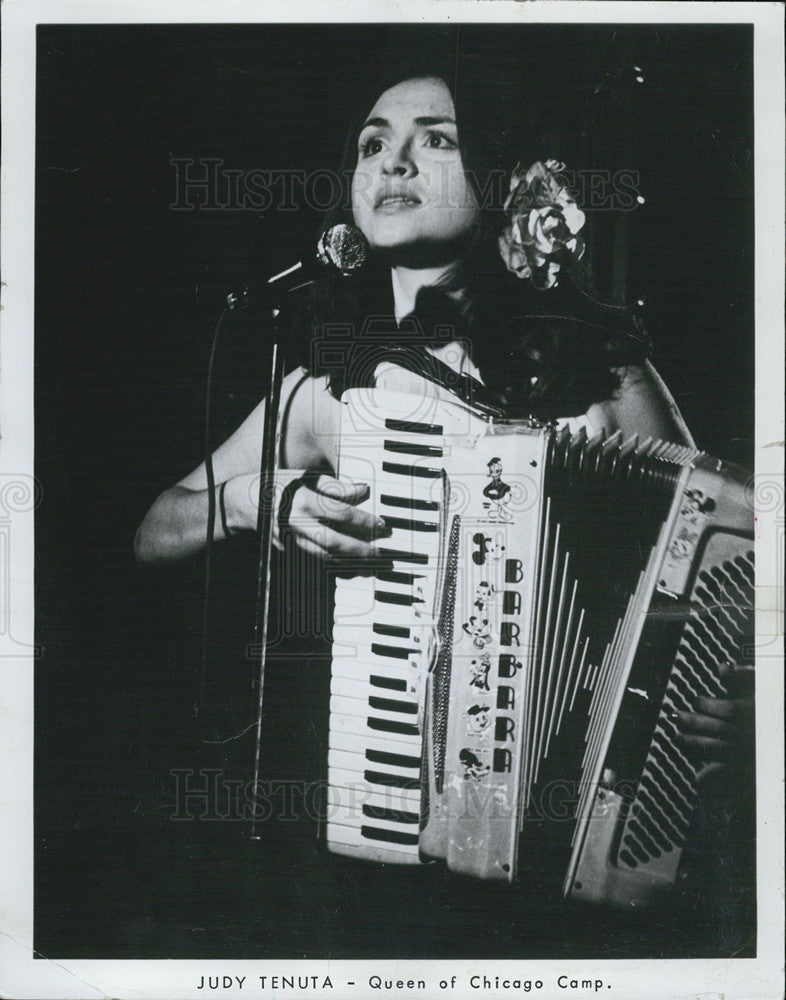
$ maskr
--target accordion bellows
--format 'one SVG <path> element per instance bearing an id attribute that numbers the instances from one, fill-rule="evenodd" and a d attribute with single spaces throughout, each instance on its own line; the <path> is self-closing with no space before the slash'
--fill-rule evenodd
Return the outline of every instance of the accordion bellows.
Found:
<path id="1" fill-rule="evenodd" d="M 588 900 L 643 906 L 674 885 L 692 815 L 700 764 L 681 749 L 672 714 L 692 708 L 698 695 L 722 695 L 718 667 L 739 660 L 740 645 L 752 634 L 753 578 L 752 514 L 744 471 L 687 448 L 660 442 L 596 438 L 526 421 L 490 421 L 462 403 L 381 389 L 358 389 L 344 394 L 339 475 L 370 483 L 370 496 L 363 506 L 386 520 L 392 535 L 381 542 L 386 568 L 337 582 L 333 643 L 328 772 L 328 846 L 334 851 L 381 862 L 416 863 L 440 858 L 454 871 L 486 879 L 513 880 L 522 861 L 545 844 L 564 881 L 564 894 Z"/>

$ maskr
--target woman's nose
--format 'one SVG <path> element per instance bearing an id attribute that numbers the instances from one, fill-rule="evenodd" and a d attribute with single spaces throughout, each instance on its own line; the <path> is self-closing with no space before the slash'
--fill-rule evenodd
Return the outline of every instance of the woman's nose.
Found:
<path id="1" fill-rule="evenodd" d="M 395 174 L 406 176 L 416 173 L 416 167 L 412 159 L 410 146 L 409 142 L 403 142 L 390 146 L 387 153 L 382 162 L 382 168 L 385 173 L 393 175 Z"/>

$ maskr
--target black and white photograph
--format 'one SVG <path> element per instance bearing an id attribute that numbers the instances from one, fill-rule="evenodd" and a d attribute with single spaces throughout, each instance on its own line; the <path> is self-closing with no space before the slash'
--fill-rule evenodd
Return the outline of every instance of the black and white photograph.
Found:
<path id="1" fill-rule="evenodd" d="M 8 997 L 513 997 L 778 997 L 782 920 L 783 278 L 783 7 L 775 4 L 679 4 L 508 4 L 314 5 L 296 15 L 269 4 L 208 4 L 192 17 L 181 6 L 40 4 L 8 0 L 3 9 L 3 407 L 0 515 L 4 712 L 9 716 L 5 944 Z"/>

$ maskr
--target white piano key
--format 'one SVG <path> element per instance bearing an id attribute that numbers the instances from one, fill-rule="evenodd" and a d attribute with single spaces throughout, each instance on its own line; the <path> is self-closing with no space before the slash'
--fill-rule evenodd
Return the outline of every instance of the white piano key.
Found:
<path id="1" fill-rule="evenodd" d="M 377 608 L 375 613 L 365 616 L 360 616 L 357 621 L 345 616 L 339 624 L 334 624 L 333 641 L 336 645 L 345 644 L 356 645 L 390 641 L 409 646 L 416 650 L 420 648 L 423 641 L 421 619 L 411 611 L 401 606 L 396 605 L 386 609 Z"/>
<path id="2" fill-rule="evenodd" d="M 358 604 L 363 607 L 367 599 L 374 601 L 377 591 L 383 591 L 396 593 L 406 596 L 416 596 L 418 591 L 424 591 L 428 588 L 430 579 L 434 578 L 434 570 L 429 567 L 401 571 L 402 579 L 391 578 L 391 571 L 382 572 L 372 578 L 354 577 L 339 581 L 341 585 L 337 587 L 337 601 L 340 608 L 347 607 Z"/>
<path id="3" fill-rule="evenodd" d="M 363 642 L 353 642 L 349 636 L 346 641 L 334 642 L 332 655 L 337 658 L 384 664 L 392 666 L 405 666 L 412 660 L 421 658 L 422 642 L 414 643 L 409 640 L 380 635 L 372 635 L 370 628 L 362 634 Z M 356 641 L 361 633 L 358 629 L 354 634 Z"/>
<path id="4" fill-rule="evenodd" d="M 387 739 L 383 734 L 376 734 L 368 733 L 361 742 L 354 734 L 336 730 L 331 730 L 329 734 L 329 749 L 358 755 L 368 762 L 369 766 L 376 766 L 379 762 L 370 759 L 368 754 L 375 755 L 388 754 L 411 757 L 416 760 L 420 760 L 420 751 L 414 754 L 402 747 L 399 741 Z"/>
<path id="5" fill-rule="evenodd" d="M 341 476 L 346 479 L 367 483 L 371 489 L 371 498 L 373 504 L 382 492 L 386 492 L 410 496 L 415 495 L 434 500 L 439 500 L 442 490 L 441 464 L 443 460 L 438 458 L 426 459 L 388 453 L 384 454 L 379 450 L 368 452 L 368 457 L 342 454 L 341 461 Z M 418 475 L 396 470 L 406 466 L 441 474 Z M 383 470 L 383 462 L 389 466 Z"/>
<path id="6" fill-rule="evenodd" d="M 383 659 L 390 660 L 403 666 L 413 659 L 419 659 L 424 647 L 428 645 L 428 635 L 421 634 L 409 639 L 373 632 L 373 625 L 378 622 L 369 622 L 365 628 L 356 628 L 352 626 L 342 626 L 341 636 L 333 640 L 333 656 L 343 659 L 360 660 L 367 658 L 372 660 Z M 407 624 L 411 632 L 421 632 L 421 621 L 415 625 L 403 618 L 396 624 L 394 619 L 387 623 L 393 627 L 402 627 L 402 622 Z M 400 650 L 402 656 L 388 655 L 388 651 Z"/>
<path id="7" fill-rule="evenodd" d="M 328 822 L 334 826 L 346 825 L 361 829 L 370 827 L 379 830 L 393 831 L 401 834 L 409 839 L 414 839 L 416 846 L 419 833 L 419 814 L 406 813 L 398 816 L 373 810 L 369 806 L 366 812 L 346 808 L 340 805 L 336 805 L 330 808 Z"/>
<path id="8" fill-rule="evenodd" d="M 379 808 L 412 812 L 419 812 L 423 799 L 420 788 L 410 776 L 404 778 L 398 785 L 376 781 L 374 771 L 357 771 L 335 767 L 331 771 L 336 780 L 332 782 L 328 791 L 328 802 L 339 802 L 343 807 L 359 809 L 366 803 Z M 369 779 L 365 779 L 363 775 L 370 775 Z"/>
<path id="9" fill-rule="evenodd" d="M 409 628 L 419 628 L 424 614 L 425 593 L 418 589 L 400 584 L 380 582 L 379 589 L 374 591 L 372 605 L 364 607 L 363 603 L 350 600 L 352 593 L 348 592 L 336 600 L 337 615 L 333 625 L 339 628 L 345 626 L 349 630 L 367 629 L 370 634 L 374 624 L 399 624 Z"/>
<path id="10" fill-rule="evenodd" d="M 338 605 L 334 622 L 333 639 L 335 643 L 349 642 L 356 646 L 359 634 L 363 633 L 366 641 L 373 635 L 382 634 L 374 631 L 374 625 L 408 628 L 411 633 L 419 634 L 423 621 L 422 609 L 406 604 L 377 601 L 369 609 L 352 608 L 348 601 L 342 601 Z M 399 590 L 389 590 L 382 593 L 403 593 Z"/>
<path id="11" fill-rule="evenodd" d="M 408 789 L 417 797 L 420 793 L 421 762 L 418 756 L 399 744 L 389 743 L 395 749 L 382 752 L 375 751 L 368 747 L 361 752 L 357 752 L 333 748 L 329 749 L 328 763 L 330 768 L 339 779 L 336 783 L 352 787 L 357 783 L 364 781 L 364 775 L 382 774 L 393 780 L 378 781 L 376 777 L 372 783 Z"/>
<path id="12" fill-rule="evenodd" d="M 375 636 L 384 634 L 379 628 L 375 630 L 374 626 L 409 629 L 411 633 L 421 635 L 422 628 L 432 622 L 434 615 L 426 613 L 419 599 L 406 604 L 407 595 L 400 592 L 380 590 L 374 607 L 367 610 L 354 610 L 345 602 L 339 607 L 334 624 L 334 642 L 358 645 L 358 635 L 364 634 L 367 643 Z"/>
<path id="13" fill-rule="evenodd" d="M 395 692 L 390 692 L 391 697 L 386 697 L 385 693 L 379 694 L 380 701 L 388 701 L 394 706 L 389 708 L 382 705 L 374 707 L 370 705 L 367 699 L 332 695 L 330 699 L 330 711 L 339 714 L 360 715 L 408 727 L 417 726 L 418 719 L 416 701 L 410 697 L 397 697 Z"/>
<path id="14" fill-rule="evenodd" d="M 400 836 L 389 838 L 393 840 L 399 840 L 407 846 L 417 847 L 419 840 L 419 813 L 381 811 L 367 805 L 365 809 L 355 810 L 336 803 L 329 808 L 328 823 L 333 827 L 343 826 L 357 829 L 368 839 L 377 839 L 369 835 L 371 831 L 387 831 Z M 378 838 L 383 843 L 385 838 Z"/>
<path id="15" fill-rule="evenodd" d="M 369 792 L 383 795 L 388 788 L 393 792 L 412 792 L 412 801 L 419 800 L 420 792 L 418 785 L 418 780 L 411 775 L 397 775 L 381 766 L 375 770 L 371 768 L 362 771 L 346 770 L 339 768 L 333 768 L 328 771 L 329 787 L 343 788 L 347 790 L 346 798 L 349 799 L 351 793 L 356 793 L 357 801 L 362 801 L 364 791 L 362 787 L 358 787 L 359 783 L 364 783 Z"/>
<path id="16" fill-rule="evenodd" d="M 422 672 L 414 668 L 385 666 L 367 663 L 346 658 L 334 658 L 332 678 L 337 681 L 345 681 L 356 686 L 356 690 L 360 691 L 362 685 L 376 687 L 380 691 L 394 691 L 395 687 L 386 687 L 382 685 L 371 685 L 371 677 L 377 677 L 389 680 L 393 683 L 406 685 L 405 690 L 412 696 L 418 692 L 422 686 L 423 681 Z"/>
<path id="17" fill-rule="evenodd" d="M 331 783 L 356 791 L 361 796 L 364 790 L 370 793 L 373 789 L 381 793 L 387 787 L 396 792 L 406 792 L 405 799 L 411 802 L 420 801 L 420 767 L 399 764 L 394 761 L 408 755 L 392 755 L 386 754 L 382 760 L 367 760 L 365 754 L 356 754 L 345 751 L 330 750 L 328 759 L 329 773 L 332 777 Z M 375 775 L 384 775 L 386 780 L 376 780 Z"/>
<path id="18" fill-rule="evenodd" d="M 445 501 L 445 477 L 443 473 L 443 459 L 436 457 L 417 457 L 409 455 L 380 452 L 378 465 L 373 474 L 373 482 L 370 486 L 372 503 L 380 508 L 377 513 L 392 513 L 394 507 L 402 509 L 395 501 L 388 503 L 388 498 L 400 498 L 419 502 L 415 504 L 426 517 L 438 517 Z"/>
<path id="19" fill-rule="evenodd" d="M 376 674 L 372 669 L 362 675 L 350 678 L 338 676 L 333 676 L 331 680 L 331 694 L 340 697 L 348 697 L 367 701 L 369 696 L 382 697 L 388 697 L 408 701 L 416 707 L 418 704 L 417 691 L 404 691 L 372 683 L 372 678 L 377 677 L 382 681 L 389 679 L 409 684 L 410 678 L 403 676 L 393 677 L 389 674 Z"/>
<path id="20" fill-rule="evenodd" d="M 354 610 L 347 601 L 342 601 L 338 606 L 338 619 L 334 624 L 340 628 L 346 627 L 346 640 L 356 644 L 358 632 L 365 630 L 367 641 L 373 632 L 374 625 L 382 625 L 399 626 L 420 632 L 423 626 L 431 623 L 434 615 L 426 610 L 426 594 L 421 597 L 420 592 L 414 595 L 398 586 L 390 585 L 391 589 L 381 589 L 387 585 L 381 584 L 379 590 L 375 592 L 375 606 L 370 610 Z"/>
<path id="21" fill-rule="evenodd" d="M 376 578 L 372 576 L 357 576 L 338 578 L 336 582 L 336 603 L 353 604 L 362 607 L 372 606 L 376 584 Z"/>
<path id="22" fill-rule="evenodd" d="M 370 499 L 363 504 L 369 503 L 374 512 L 379 513 L 382 506 L 389 507 L 381 504 L 381 496 L 386 495 L 398 496 L 408 499 L 417 499 L 442 505 L 444 494 L 444 481 L 441 471 L 442 459 L 414 459 L 410 456 L 388 454 L 383 457 L 378 451 L 379 462 L 373 465 L 355 458 L 342 459 L 342 476 L 366 483 L 370 490 Z"/>
<path id="23" fill-rule="evenodd" d="M 424 657 L 423 642 L 413 642 L 408 639 L 396 639 L 390 636 L 370 634 L 370 630 L 350 630 L 346 638 L 333 644 L 333 659 L 337 661 L 345 661 L 351 664 L 355 663 L 403 668 L 419 669 Z M 353 635 L 356 640 L 362 636 L 362 642 L 352 641 Z M 390 655 L 396 651 L 402 654 L 401 656 Z M 370 646 L 367 641 L 370 637 L 372 641 Z"/>
<path id="24" fill-rule="evenodd" d="M 372 840 L 362 836 L 360 830 L 354 827 L 327 823 L 327 843 L 331 852 L 376 862 L 410 864 L 420 862 L 418 846 L 393 844 Z"/>
<path id="25" fill-rule="evenodd" d="M 353 744 L 339 738 L 332 740 L 329 749 L 329 760 L 335 765 L 350 771 L 361 773 L 366 769 L 374 770 L 387 769 L 398 775 L 418 778 L 422 765 L 420 755 L 393 741 L 384 739 L 380 740 L 369 734 L 367 738 Z"/>
<path id="26" fill-rule="evenodd" d="M 387 667 L 398 669 L 407 668 L 417 673 L 425 661 L 420 649 L 420 644 L 413 645 L 407 641 L 391 640 L 386 637 L 377 637 L 387 641 L 372 646 L 362 643 L 348 641 L 334 644 L 332 648 L 332 658 L 338 664 L 347 663 L 350 667 L 354 664 L 373 666 L 383 670 Z M 387 655 L 399 648 L 404 656 Z M 368 638 L 367 632 L 363 638 Z"/>
<path id="27" fill-rule="evenodd" d="M 365 741 L 372 736 L 380 737 L 408 748 L 402 752 L 420 756 L 422 743 L 422 736 L 407 730 L 401 732 L 384 727 L 388 720 L 382 719 L 380 713 L 374 712 L 365 707 L 365 711 L 361 714 L 335 712 L 331 705 L 331 726 L 338 733 L 350 734 Z M 369 724 L 369 719 L 380 721 L 382 728 Z M 345 699 L 349 701 L 355 701 L 362 705 L 359 699 Z M 400 722 L 402 718 L 400 715 L 396 721 Z"/>
<path id="28" fill-rule="evenodd" d="M 333 657 L 336 668 L 336 676 L 359 678 L 371 674 L 378 674 L 395 678 L 417 680 L 424 676 L 427 665 L 427 658 L 421 653 L 412 654 L 406 659 L 372 653 L 368 647 L 353 647 L 344 645 L 333 648 Z"/>
<path id="29" fill-rule="evenodd" d="M 420 789 L 409 789 L 370 784 L 365 781 L 358 785 L 353 780 L 347 784 L 331 783 L 328 792 L 328 805 L 350 810 L 361 811 L 364 804 L 375 808 L 419 814 L 421 805 Z M 329 810 L 328 819 L 335 818 Z"/>

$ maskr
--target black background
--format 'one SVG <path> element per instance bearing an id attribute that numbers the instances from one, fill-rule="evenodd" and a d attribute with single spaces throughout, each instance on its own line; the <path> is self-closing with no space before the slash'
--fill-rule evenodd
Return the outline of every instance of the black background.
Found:
<path id="1" fill-rule="evenodd" d="M 215 552 L 206 703 L 199 714 L 202 560 L 155 573 L 135 568 L 133 534 L 153 498 L 202 459 L 206 360 L 222 295 L 299 259 L 319 218 L 311 208 L 177 211 L 175 158 L 219 158 L 226 169 L 316 170 L 337 164 L 344 136 L 347 101 L 388 49 L 406 43 L 405 29 L 370 25 L 61 26 L 39 27 L 36 198 L 36 474 L 44 490 L 36 524 L 37 638 L 45 647 L 36 672 L 36 949 L 49 957 L 321 957 L 384 956 L 624 957 L 752 953 L 754 921 L 736 893 L 640 919 L 563 906 L 548 893 L 516 897 L 423 874 L 371 871 L 322 856 L 306 821 L 268 825 L 262 843 L 249 842 L 238 822 L 173 820 L 176 768 L 220 767 L 223 777 L 250 778 L 252 691 L 253 663 L 244 655 L 252 623 L 253 546 L 237 542 Z M 505 26 L 460 28 L 458 58 L 499 58 L 520 66 L 521 90 L 511 100 L 538 103 L 569 166 L 637 170 L 645 204 L 628 213 L 588 212 L 594 278 L 607 297 L 646 300 L 659 370 L 668 381 L 699 444 L 714 455 L 751 465 L 753 429 L 753 223 L 752 30 L 744 26 Z M 308 659 L 322 605 L 305 621 L 287 614 L 306 594 L 275 592 L 274 627 L 297 632 L 272 666 L 268 710 L 276 744 L 268 747 L 268 774 L 285 778 L 319 773 L 310 727 L 324 724 L 325 666 Z M 263 393 L 270 333 L 252 321 L 227 334 L 217 361 L 214 441 L 228 433 Z"/>

